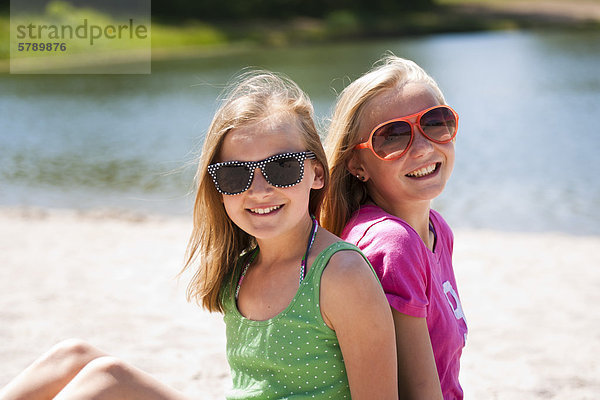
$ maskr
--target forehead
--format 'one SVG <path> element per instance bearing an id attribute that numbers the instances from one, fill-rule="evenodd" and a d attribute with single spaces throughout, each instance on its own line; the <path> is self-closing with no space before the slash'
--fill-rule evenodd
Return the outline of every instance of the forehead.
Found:
<path id="1" fill-rule="evenodd" d="M 219 161 L 258 161 L 279 153 L 305 151 L 305 146 L 303 136 L 296 118 L 287 114 L 281 113 L 243 126 L 232 130 L 226 134 L 223 140 L 219 154 Z"/>
<path id="2" fill-rule="evenodd" d="M 372 99 L 366 104 L 360 126 L 360 131 L 364 133 L 365 129 L 369 131 L 379 124 L 389 120 L 414 114 L 420 111 L 440 104 L 433 89 L 428 85 L 421 83 L 409 83 L 400 87 L 395 87 L 384 91 Z"/>

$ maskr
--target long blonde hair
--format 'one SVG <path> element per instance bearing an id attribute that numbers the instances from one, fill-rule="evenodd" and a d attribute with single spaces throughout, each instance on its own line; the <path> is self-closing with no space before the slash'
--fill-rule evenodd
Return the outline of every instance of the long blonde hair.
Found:
<path id="1" fill-rule="evenodd" d="M 222 96 L 222 102 L 209 127 L 204 143 L 196 175 L 197 189 L 193 213 L 193 229 L 188 243 L 185 265 L 182 272 L 190 268 L 196 268 L 187 290 L 187 300 L 193 299 L 207 310 L 222 312 L 221 291 L 226 283 L 226 277 L 231 274 L 239 258 L 256 246 L 255 239 L 235 225 L 228 216 L 222 202 L 222 195 L 218 193 L 207 170 L 208 165 L 216 161 L 225 135 L 232 130 L 248 125 L 266 118 L 275 113 L 287 113 L 296 120 L 307 149 L 316 155 L 316 161 L 322 164 L 324 171 L 324 188 L 311 190 L 308 208 L 311 215 L 316 213 L 324 197 L 329 178 L 326 157 L 313 118 L 313 107 L 307 95 L 289 78 L 268 71 L 250 71 L 241 75 L 226 88 Z"/>
<path id="2" fill-rule="evenodd" d="M 432 88 L 440 104 L 445 104 L 445 99 L 436 82 L 420 67 L 412 61 L 389 54 L 380 59 L 371 70 L 353 82 L 344 89 L 338 98 L 334 111 L 325 145 L 328 161 L 330 165 L 330 175 L 331 182 L 320 213 L 320 222 L 323 227 L 339 236 L 344 227 L 356 210 L 366 201 L 368 194 L 366 185 L 348 172 L 346 165 L 351 158 L 355 147 L 360 138 L 359 126 L 364 112 L 370 101 L 386 90 L 396 87 L 401 87 L 409 83 L 420 83 L 425 84 Z"/>

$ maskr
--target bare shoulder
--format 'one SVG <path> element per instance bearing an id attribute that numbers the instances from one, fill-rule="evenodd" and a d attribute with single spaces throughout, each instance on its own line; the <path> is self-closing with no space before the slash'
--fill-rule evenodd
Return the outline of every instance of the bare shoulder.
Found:
<path id="1" fill-rule="evenodd" d="M 362 280 L 369 277 L 374 278 L 374 274 L 363 256 L 356 250 L 341 250 L 337 252 L 330 258 L 321 278 L 321 285 L 325 285 L 331 290 L 330 286 L 338 287 L 347 285 L 360 284 Z M 344 242 L 339 237 L 323 229 L 318 241 L 315 245 L 317 251 L 314 253 L 319 253 L 335 243 Z"/>
<path id="2" fill-rule="evenodd" d="M 377 308 L 389 310 L 383 291 L 375 274 L 367 262 L 359 252 L 354 250 L 342 250 L 335 253 L 329 260 L 322 274 L 320 294 L 322 315 L 327 325 L 334 329 L 347 321 L 375 313 Z M 340 242 L 339 238 L 331 243 Z"/>
<path id="3" fill-rule="evenodd" d="M 365 274 L 374 275 L 367 262 L 360 253 L 354 250 L 340 250 L 332 256 L 326 266 L 321 279 L 321 283 L 326 285 L 334 283 L 340 279 L 344 281 L 339 283 L 351 284 L 354 279 L 364 277 Z M 320 231 L 318 243 L 315 243 L 316 255 L 333 244 L 343 242 L 339 237 L 324 229 Z"/>
<path id="4" fill-rule="evenodd" d="M 373 299 L 380 296 L 383 298 L 383 292 L 379 283 L 374 273 L 360 253 L 350 250 L 344 250 L 336 253 L 332 256 L 323 272 L 321 280 L 321 297 L 324 310 L 326 312 L 336 309 L 343 309 L 356 303 L 368 302 Z"/>
<path id="5" fill-rule="evenodd" d="M 357 251 L 348 249 L 336 252 L 330 259 L 324 271 L 322 279 L 326 280 L 331 279 L 336 280 L 340 280 L 346 284 L 350 284 L 358 279 L 360 281 L 366 277 L 375 277 L 375 276 L 364 257 Z"/>
<path id="6" fill-rule="evenodd" d="M 373 271 L 367 262 L 359 252 L 352 250 L 341 250 L 334 254 L 329 260 L 321 278 L 321 286 L 325 289 L 324 292 L 332 294 L 339 292 L 347 294 L 350 292 L 354 293 L 367 291 L 369 292 L 378 289 L 379 283 Z"/>

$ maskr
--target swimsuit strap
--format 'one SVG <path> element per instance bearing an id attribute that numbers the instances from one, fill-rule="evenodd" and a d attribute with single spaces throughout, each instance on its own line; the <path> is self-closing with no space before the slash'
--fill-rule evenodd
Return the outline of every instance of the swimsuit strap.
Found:
<path id="1" fill-rule="evenodd" d="M 236 300 L 238 297 L 241 285 L 246 273 L 249 266 L 253 261 L 256 257 L 258 253 L 258 247 L 256 247 L 253 252 L 248 262 L 246 263 L 239 280 L 236 288 L 235 295 Z"/>
<path id="2" fill-rule="evenodd" d="M 435 249 L 437 242 L 437 234 L 434 227 L 432 222 L 430 218 L 429 223 L 429 230 L 433 233 L 434 237 L 433 249 Z"/>
<path id="3" fill-rule="evenodd" d="M 299 283 L 301 283 L 305 277 L 306 273 L 306 264 L 309 252 L 314 242 L 317 232 L 318 227 L 318 223 L 315 217 L 311 215 L 313 223 L 307 247 L 305 254 L 302 259 L 301 263 L 301 267 L 300 278 Z"/>

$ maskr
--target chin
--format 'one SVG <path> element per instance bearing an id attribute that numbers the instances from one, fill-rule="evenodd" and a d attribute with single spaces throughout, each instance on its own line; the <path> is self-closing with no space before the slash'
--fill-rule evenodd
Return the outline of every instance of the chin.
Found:
<path id="1" fill-rule="evenodd" d="M 282 226 L 279 224 L 262 223 L 260 224 L 253 223 L 246 225 L 248 229 L 244 229 L 247 233 L 253 236 L 258 239 L 269 239 L 275 237 L 282 234 Z"/>
<path id="2" fill-rule="evenodd" d="M 434 187 L 419 191 L 418 193 L 415 193 L 414 198 L 419 200 L 426 201 L 432 201 L 443 193 L 444 188 L 443 186 L 441 187 Z"/>

